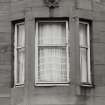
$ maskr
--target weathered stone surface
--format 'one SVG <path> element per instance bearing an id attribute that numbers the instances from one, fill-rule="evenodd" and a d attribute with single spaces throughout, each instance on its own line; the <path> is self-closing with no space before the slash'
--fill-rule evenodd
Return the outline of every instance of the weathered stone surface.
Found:
<path id="1" fill-rule="evenodd" d="M 98 43 L 96 43 L 93 45 L 94 57 L 94 64 L 105 64 L 105 54 L 102 52 L 105 52 L 105 44 L 101 43 L 102 44 Z"/>
<path id="2" fill-rule="evenodd" d="M 10 97 L 4 97 L 2 98 L 1 96 L 0 100 L 0 104 L 3 105 L 11 105 L 10 102 Z"/>
<path id="3" fill-rule="evenodd" d="M 98 92 L 100 91 L 100 93 L 98 94 L 97 93 L 95 94 L 97 96 L 97 95 L 100 95 L 101 96 L 101 94 L 102 94 L 102 96 L 104 96 L 104 94 L 102 94 L 102 92 L 104 90 L 104 87 L 105 87 L 105 81 L 104 80 L 105 80 L 105 76 L 104 76 L 105 75 L 105 65 L 97 64 L 94 66 L 94 83 L 96 85 L 96 89 L 95 92 L 97 91 Z M 98 87 L 100 87 L 100 88 L 98 88 Z M 101 89 L 101 90 L 99 90 L 99 89 Z M 97 88 L 98 88 L 98 91 Z M 97 86 L 99 86 L 97 87 Z M 102 88 L 101 87 L 102 87 Z"/>
<path id="4" fill-rule="evenodd" d="M 71 25 L 71 21 L 73 20 L 73 24 L 76 24 L 76 21 L 74 17 L 77 17 L 92 21 L 92 34 L 93 56 L 93 75 L 95 87 L 93 88 L 84 88 L 82 92 L 81 89 L 79 85 L 79 84 L 73 82 L 75 81 L 72 81 L 79 77 L 77 77 L 76 72 L 80 70 L 75 70 L 75 63 L 73 62 L 70 69 L 73 68 L 73 70 L 70 70 L 70 74 L 72 74 L 71 83 L 69 86 L 65 86 L 43 87 L 36 87 L 34 86 L 35 78 L 35 45 L 35 18 L 41 17 L 43 18 L 48 17 L 52 18 L 50 16 L 50 11 L 48 7 L 46 7 L 42 0 L 0 0 L 0 105 L 27 105 L 27 101 L 29 105 L 38 105 L 36 104 L 44 105 L 49 104 L 49 105 L 53 104 L 56 105 L 60 104 L 65 105 L 71 104 L 69 105 L 105 105 L 105 1 L 103 0 L 90 0 L 61 0 L 58 7 L 53 9 L 53 17 L 67 17 L 70 19 L 69 22 L 69 34 L 70 38 L 73 38 L 74 43 L 70 43 L 70 48 L 74 48 L 73 50 L 76 51 L 74 47 L 77 45 L 73 45 L 75 42 L 75 35 L 76 32 L 71 32 L 71 26 L 73 30 L 74 31 L 76 31 L 76 27 Z M 24 18 L 25 18 L 26 38 L 27 36 L 26 49 L 26 53 L 28 56 L 26 57 L 26 61 L 27 67 L 25 73 L 25 86 L 23 87 L 12 87 L 11 89 L 11 85 L 13 81 L 13 71 L 14 73 L 13 64 L 13 57 L 12 53 L 13 49 L 11 51 L 11 43 L 13 46 L 13 42 L 11 40 L 13 37 L 11 26 L 11 21 L 13 21 Z M 72 59 L 75 58 L 75 51 L 74 53 L 71 51 L 73 54 L 70 55 Z M 78 87 L 78 91 L 76 90 Z M 70 62 L 72 62 L 71 59 Z M 72 37 L 71 36 L 73 33 Z"/>
<path id="5" fill-rule="evenodd" d="M 90 0 L 77 0 L 77 8 L 85 9 L 89 10 L 92 10 L 92 1 Z"/>

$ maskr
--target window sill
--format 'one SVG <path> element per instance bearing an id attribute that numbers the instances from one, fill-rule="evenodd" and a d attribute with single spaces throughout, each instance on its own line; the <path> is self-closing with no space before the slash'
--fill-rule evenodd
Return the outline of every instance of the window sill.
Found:
<path id="1" fill-rule="evenodd" d="M 93 88 L 95 86 L 93 84 L 85 83 L 81 83 L 80 86 L 84 88 Z"/>
<path id="2" fill-rule="evenodd" d="M 24 84 L 16 84 L 14 87 L 14 88 L 23 87 L 24 87 Z"/>
<path id="3" fill-rule="evenodd" d="M 33 86 L 38 87 L 36 86 L 41 87 L 47 87 L 60 86 L 69 86 L 70 84 L 71 83 L 59 84 L 55 83 L 53 84 L 49 84 L 45 83 L 47 84 L 41 83 L 35 83 L 35 85 Z"/>

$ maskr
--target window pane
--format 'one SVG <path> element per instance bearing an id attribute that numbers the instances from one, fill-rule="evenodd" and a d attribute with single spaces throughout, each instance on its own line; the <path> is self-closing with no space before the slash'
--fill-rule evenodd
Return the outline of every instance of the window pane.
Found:
<path id="1" fill-rule="evenodd" d="M 89 23 L 85 22 L 80 22 L 79 27 L 80 42 L 80 62 L 81 76 L 81 81 L 82 83 L 86 83 L 91 84 L 91 78 L 90 63 L 90 43 L 89 39 L 90 41 L 89 36 L 90 38 L 89 29 Z"/>
<path id="2" fill-rule="evenodd" d="M 17 83 L 22 84 L 24 83 L 24 78 L 25 64 L 25 60 L 24 49 L 18 49 L 17 53 L 18 53 L 17 57 L 18 55 L 17 60 L 18 64 L 17 69 Z"/>
<path id="3" fill-rule="evenodd" d="M 17 33 L 18 42 L 17 40 L 18 46 L 19 47 L 24 47 L 25 43 L 25 35 L 24 24 L 19 24 L 17 27 L 18 35 Z"/>
<path id="4" fill-rule="evenodd" d="M 67 82 L 67 64 L 66 60 L 67 62 L 66 57 L 66 48 L 48 48 L 44 47 L 46 48 L 39 48 L 39 65 L 38 78 L 39 76 L 38 81 L 41 82 L 55 82 L 53 83 L 62 82 Z"/>
<path id="5" fill-rule="evenodd" d="M 87 24 L 82 24 L 81 22 L 79 28 L 80 40 L 80 45 L 86 47 L 87 45 Z"/>
<path id="6" fill-rule="evenodd" d="M 65 22 L 50 22 L 52 23 L 48 22 L 43 22 L 39 23 L 39 43 L 42 44 L 46 44 L 44 45 L 48 44 L 46 45 L 51 44 L 65 44 L 66 42 L 66 26 Z"/>
<path id="7" fill-rule="evenodd" d="M 80 48 L 80 62 L 81 76 L 81 81 L 84 82 L 89 82 L 87 81 L 88 79 L 88 68 L 87 55 L 87 49 L 85 48 Z"/>

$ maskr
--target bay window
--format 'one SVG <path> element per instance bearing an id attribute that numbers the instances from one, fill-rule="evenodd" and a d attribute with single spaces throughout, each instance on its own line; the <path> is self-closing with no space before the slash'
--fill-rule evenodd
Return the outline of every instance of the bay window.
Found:
<path id="1" fill-rule="evenodd" d="M 35 85 L 65 85 L 70 83 L 70 71 L 69 52 L 70 48 L 69 41 L 69 33 L 68 35 L 69 27 L 68 23 L 69 24 L 67 19 L 40 19 L 42 20 L 38 19 L 36 20 L 35 31 L 36 31 L 35 36 Z M 87 85 L 92 84 L 91 73 L 90 54 L 90 23 L 86 21 L 79 21 L 79 41 L 80 61 L 80 80 L 83 85 Z M 14 39 L 14 79 L 15 85 L 22 85 L 24 84 L 25 62 L 25 27 L 24 22 L 20 22 L 15 24 Z"/>

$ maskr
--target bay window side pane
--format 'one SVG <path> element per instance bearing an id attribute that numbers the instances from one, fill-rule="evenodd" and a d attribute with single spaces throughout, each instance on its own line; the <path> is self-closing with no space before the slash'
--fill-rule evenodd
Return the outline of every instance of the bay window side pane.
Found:
<path id="1" fill-rule="evenodd" d="M 15 83 L 15 85 L 19 85 L 24 84 L 24 78 L 25 64 L 25 52 L 24 54 L 25 48 L 24 49 L 25 43 L 25 33 L 24 24 L 22 23 L 18 23 L 16 24 L 15 25 L 15 29 L 14 36 L 15 34 L 14 39 L 14 73 L 15 79 L 14 77 L 15 81 L 14 79 Z"/>
<path id="2" fill-rule="evenodd" d="M 79 28 L 80 42 L 80 65 L 81 77 L 81 81 L 82 83 L 86 83 L 91 84 L 91 77 L 90 62 L 90 33 L 89 35 L 90 32 L 89 27 L 89 23 L 87 22 L 80 22 Z"/>

